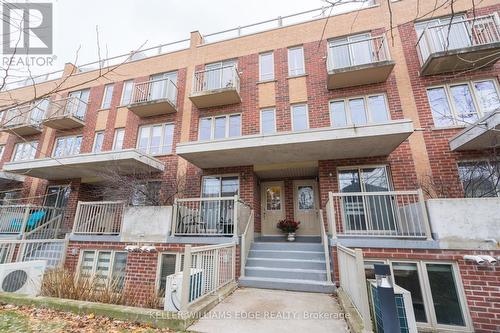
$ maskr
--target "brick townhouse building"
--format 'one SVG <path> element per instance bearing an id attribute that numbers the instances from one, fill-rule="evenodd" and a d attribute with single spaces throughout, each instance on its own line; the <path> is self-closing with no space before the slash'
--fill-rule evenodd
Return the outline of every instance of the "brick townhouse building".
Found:
<path id="1" fill-rule="evenodd" d="M 30 203 L 49 209 L 51 216 L 61 216 L 61 231 L 70 235 L 64 267 L 78 272 L 103 270 L 105 275 L 123 274 L 123 288 L 138 290 L 142 296 L 165 287 L 166 276 L 182 269 L 181 254 L 186 245 L 221 244 L 236 240 L 236 270 L 241 286 L 331 292 L 339 278 L 337 245 L 363 249 L 367 277 L 373 278 L 373 262 L 390 263 L 396 283 L 411 292 L 418 329 L 492 333 L 500 330 L 500 276 L 498 266 L 469 260 L 463 256 L 500 256 L 498 245 L 500 207 L 497 147 L 500 127 L 500 26 L 498 1 L 486 0 L 474 6 L 468 1 L 456 1 L 452 8 L 414 0 L 368 2 L 362 9 L 287 25 L 285 17 L 277 21 L 278 27 L 245 34 L 235 28 L 236 36 L 190 34 L 191 39 L 135 52 L 100 70 L 71 64 L 35 86 L 17 87 L 2 93 L 5 106 L 0 144 L 0 199 L 5 206 Z M 297 243 L 281 244 L 282 232 L 275 226 L 282 218 L 300 221 Z M 127 206 L 158 205 L 172 208 L 131 219 L 132 210 L 122 210 L 124 199 Z M 125 252 L 126 245 L 155 244 L 156 253 Z M 251 212 L 253 230 L 237 212 Z M 12 225 L 4 218 L 2 226 L 5 236 L 12 235 Z M 131 193 L 124 184 L 129 179 L 139 180 Z M 325 236 L 328 241 L 326 256 L 318 242 Z M 243 248 L 242 238 L 251 240 Z"/>

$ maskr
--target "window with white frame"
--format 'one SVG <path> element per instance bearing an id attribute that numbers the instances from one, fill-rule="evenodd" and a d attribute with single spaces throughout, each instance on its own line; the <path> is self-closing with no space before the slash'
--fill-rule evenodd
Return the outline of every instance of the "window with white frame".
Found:
<path id="1" fill-rule="evenodd" d="M 259 55 L 259 80 L 262 81 L 269 81 L 274 79 L 274 56 L 272 51 L 270 52 L 263 53 Z"/>
<path id="2" fill-rule="evenodd" d="M 331 125 L 334 127 L 340 127 L 354 125 L 361 125 L 369 123 L 382 123 L 388 121 L 390 117 L 387 104 L 386 96 L 382 93 L 377 95 L 371 95 L 330 101 L 330 115 Z"/>
<path id="3" fill-rule="evenodd" d="M 299 131 L 308 129 L 309 127 L 308 108 L 306 104 L 299 104 L 297 105 L 292 105 L 291 107 L 292 125 L 292 130 L 295 131 Z"/>
<path id="4" fill-rule="evenodd" d="M 176 273 L 180 271 L 180 262 L 179 258 L 181 253 L 162 253 L 159 257 L 159 275 L 157 279 L 158 283 L 158 294 L 161 298 L 165 296 L 166 282 L 168 276 Z"/>
<path id="5" fill-rule="evenodd" d="M 163 154 L 170 154 L 172 150 L 174 131 L 174 124 L 170 123 L 164 124 L 159 124 L 143 126 L 140 127 L 138 137 L 137 144 L 137 148 L 142 151 L 146 153 L 154 155 Z"/>
<path id="6" fill-rule="evenodd" d="M 104 137 L 104 131 L 100 131 L 95 133 L 94 143 L 93 152 L 96 153 L 101 152 L 103 147 Z"/>
<path id="7" fill-rule="evenodd" d="M 126 80 L 128 81 L 124 81 L 123 86 L 121 100 L 121 105 L 128 105 L 131 103 L 133 91 L 134 84 L 133 80 Z"/>
<path id="8" fill-rule="evenodd" d="M 305 74 L 304 55 L 303 49 L 302 45 L 297 47 L 293 47 L 288 49 L 288 62 L 289 76 L 299 76 Z"/>
<path id="9" fill-rule="evenodd" d="M 114 84 L 108 84 L 104 86 L 104 91 L 101 108 L 103 109 L 107 109 L 111 107 L 112 97 L 114 88 Z"/>
<path id="10" fill-rule="evenodd" d="M 478 161 L 467 161 L 459 162 L 458 165 L 459 176 L 464 190 L 465 197 L 475 198 L 482 197 L 500 197 L 500 163 L 495 161 L 480 160 Z"/>
<path id="11" fill-rule="evenodd" d="M 125 129 L 123 128 L 122 128 L 115 129 L 115 131 L 113 145 L 113 150 L 115 151 L 122 150 L 123 148 L 124 139 Z"/>
<path id="12" fill-rule="evenodd" d="M 65 108 L 65 114 L 71 114 L 81 119 L 84 119 L 88 106 L 89 99 L 90 93 L 90 89 L 81 90 L 70 92 L 68 95 L 71 101 L 70 103 L 66 103 Z"/>
<path id="13" fill-rule="evenodd" d="M 482 116 L 496 110 L 500 109 L 500 97 L 497 80 L 493 79 L 488 79 L 431 87 L 427 88 L 428 99 L 431 109 L 435 127 L 442 127 L 460 125 L 466 125 L 474 123 Z"/>
<path id="14" fill-rule="evenodd" d="M 368 34 L 361 34 L 332 39 L 328 41 L 329 49 L 329 66 L 333 69 L 342 68 L 370 63 L 377 60 L 375 55 L 377 50 L 373 50 L 373 41 L 369 39 L 372 35 Z"/>
<path id="15" fill-rule="evenodd" d="M 81 254 L 80 259 L 79 278 L 95 279 L 98 287 L 105 288 L 106 286 L 112 288 L 113 291 L 118 292 L 122 291 L 125 283 L 125 272 L 127 260 L 127 252 L 110 251 L 98 250 L 100 251 L 90 250 L 84 250 Z"/>
<path id="16" fill-rule="evenodd" d="M 201 141 L 222 139 L 232 137 L 237 137 L 241 136 L 241 114 L 230 114 L 232 115 L 227 115 L 212 117 L 206 117 L 200 119 L 199 131 L 199 140 Z"/>
<path id="17" fill-rule="evenodd" d="M 262 109 L 261 112 L 261 134 L 271 134 L 276 133 L 276 125 L 275 110 L 274 108 L 270 108 L 268 109 Z"/>
<path id="18" fill-rule="evenodd" d="M 465 296 L 460 279 L 458 267 L 454 262 L 417 261 L 399 260 L 395 260 L 387 261 L 384 260 L 376 261 L 390 264 L 395 284 L 409 291 L 411 295 L 415 317 L 418 327 L 422 329 L 446 329 L 453 330 L 453 327 L 464 329 L 470 327 Z M 372 269 L 374 261 L 365 261 L 365 273 L 369 274 Z"/>
<path id="19" fill-rule="evenodd" d="M 36 152 L 38 147 L 38 141 L 33 141 L 29 142 L 24 142 L 18 143 L 16 144 L 13 156 L 13 161 L 20 161 L 31 160 L 35 159 Z"/>
<path id="20" fill-rule="evenodd" d="M 82 141 L 82 135 L 72 136 L 60 137 L 56 138 L 54 150 L 53 155 L 55 157 L 59 157 L 75 155 L 79 154 Z"/>

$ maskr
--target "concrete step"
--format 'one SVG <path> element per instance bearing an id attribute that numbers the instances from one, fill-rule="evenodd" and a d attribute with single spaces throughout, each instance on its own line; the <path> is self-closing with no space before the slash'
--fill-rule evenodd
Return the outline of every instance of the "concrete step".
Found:
<path id="1" fill-rule="evenodd" d="M 323 251 L 323 245 L 316 243 L 296 243 L 274 242 L 253 242 L 251 249 L 256 250 L 279 250 L 302 251 L 308 251 L 319 252 Z"/>
<path id="2" fill-rule="evenodd" d="M 299 251 L 265 250 L 256 250 L 250 249 L 248 258 L 266 258 L 289 259 L 309 259 L 324 260 L 324 252 L 320 251 L 316 252 L 317 251 Z"/>
<path id="3" fill-rule="evenodd" d="M 286 268 L 264 267 L 246 267 L 245 272 L 245 276 L 252 277 L 274 278 L 279 279 L 289 279 L 308 280 L 323 281 L 327 281 L 326 270 L 299 269 L 295 268 Z"/>
<path id="4" fill-rule="evenodd" d="M 325 265 L 325 260 L 318 259 L 314 260 L 310 259 L 306 260 L 296 259 L 288 259 L 266 258 L 262 258 L 256 257 L 252 258 L 248 257 L 246 264 L 246 267 L 261 267 L 282 268 L 303 269 L 324 270 L 326 266 Z"/>
<path id="5" fill-rule="evenodd" d="M 308 292 L 327 293 L 332 293 L 335 291 L 335 287 L 333 283 L 324 281 L 305 280 L 293 279 L 277 279 L 273 278 L 251 277 L 245 277 L 240 278 L 239 283 L 240 286 L 247 287 L 284 290 Z"/>

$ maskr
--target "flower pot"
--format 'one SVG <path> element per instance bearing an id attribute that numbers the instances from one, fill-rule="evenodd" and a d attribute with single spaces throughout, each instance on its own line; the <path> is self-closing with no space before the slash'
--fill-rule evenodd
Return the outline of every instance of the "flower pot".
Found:
<path id="1" fill-rule="evenodd" d="M 295 232 L 291 233 L 288 233 L 287 240 L 288 241 L 292 242 L 295 241 Z"/>

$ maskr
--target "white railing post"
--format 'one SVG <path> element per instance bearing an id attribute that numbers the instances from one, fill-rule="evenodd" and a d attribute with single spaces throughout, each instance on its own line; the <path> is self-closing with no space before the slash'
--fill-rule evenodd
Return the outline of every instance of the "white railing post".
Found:
<path id="1" fill-rule="evenodd" d="M 371 328 L 372 328 L 371 316 L 370 311 L 368 294 L 366 284 L 366 279 L 365 275 L 363 254 L 361 249 L 355 249 L 355 259 L 357 271 L 356 277 L 358 286 L 360 289 L 360 295 L 361 307 L 360 311 L 362 316 L 364 329 L 363 327 L 363 332 L 372 332 Z"/>
<path id="2" fill-rule="evenodd" d="M 238 230 L 237 226 L 239 221 L 238 220 L 238 213 L 239 197 L 240 196 L 236 195 L 234 197 L 234 209 L 233 228 L 233 236 L 238 237 Z"/>
<path id="3" fill-rule="evenodd" d="M 24 239 L 25 237 L 25 231 L 29 217 L 31 208 L 32 207 L 28 204 L 25 208 L 21 225 L 20 233 L 21 239 Z"/>
<path id="4" fill-rule="evenodd" d="M 76 211 L 73 225 L 72 229 L 72 233 L 74 233 L 78 230 L 79 226 L 78 226 L 80 218 L 80 211 L 82 202 L 80 201 L 78 201 Z"/>
<path id="5" fill-rule="evenodd" d="M 236 278 L 235 272 L 236 270 L 236 243 L 233 243 L 233 245 L 231 249 L 231 279 L 233 282 Z M 240 254 L 241 252 L 241 246 L 240 248 Z M 241 263 L 240 264 L 241 266 Z"/>
<path id="6" fill-rule="evenodd" d="M 328 226 L 329 232 L 332 238 L 333 239 L 337 239 L 336 223 L 336 219 L 335 204 L 333 194 L 334 193 L 330 192 L 328 194 L 328 201 L 327 208 L 328 210 L 326 215 L 330 217 L 327 222 L 328 222 Z"/>
<path id="7" fill-rule="evenodd" d="M 178 220 L 177 222 L 178 216 L 178 199 L 176 198 L 175 197 L 172 212 L 171 224 L 171 228 L 170 232 L 171 236 L 175 236 L 177 226 Z"/>
<path id="8" fill-rule="evenodd" d="M 424 228 L 426 236 L 426 239 L 430 241 L 432 240 L 432 234 L 429 220 L 425 203 L 425 200 L 423 192 L 421 188 L 418 189 L 419 204 L 421 208 L 422 219 L 423 219 L 422 223 L 424 224 Z"/>
<path id="9" fill-rule="evenodd" d="M 182 282 L 181 291 L 181 311 L 187 312 L 189 306 L 190 286 L 190 279 L 192 259 L 191 249 L 191 245 L 186 245 L 184 252 L 184 262 Z"/>

